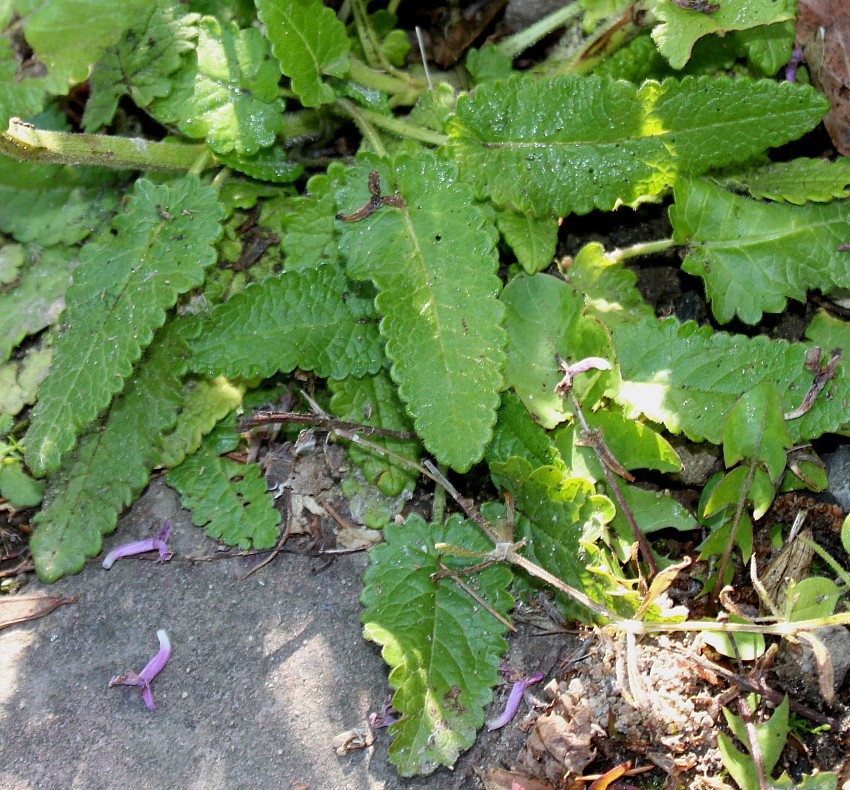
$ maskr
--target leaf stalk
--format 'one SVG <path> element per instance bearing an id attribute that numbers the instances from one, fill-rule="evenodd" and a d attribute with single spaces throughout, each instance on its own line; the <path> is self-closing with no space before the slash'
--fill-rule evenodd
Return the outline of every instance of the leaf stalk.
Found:
<path id="1" fill-rule="evenodd" d="M 580 2 L 575 0 L 571 4 L 557 10 L 525 29 L 505 39 L 496 46 L 497 51 L 502 55 L 512 58 L 524 51 L 552 32 L 580 14 L 583 10 Z"/>
<path id="2" fill-rule="evenodd" d="M 187 144 L 151 141 L 143 139 L 42 130 L 17 118 L 11 118 L 6 132 L 0 134 L 0 152 L 18 160 L 69 165 L 91 165 L 122 169 L 190 171 L 207 148 L 204 144 Z M 216 162 L 211 156 L 205 163 L 205 167 L 212 167 Z"/>

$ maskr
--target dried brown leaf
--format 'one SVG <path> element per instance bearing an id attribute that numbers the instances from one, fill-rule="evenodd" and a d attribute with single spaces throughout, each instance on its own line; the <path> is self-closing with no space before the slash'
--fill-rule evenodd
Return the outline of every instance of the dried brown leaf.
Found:
<path id="1" fill-rule="evenodd" d="M 799 0 L 796 28 L 796 41 L 803 49 L 805 61 L 809 67 L 813 82 L 822 90 L 831 103 L 831 109 L 824 120 L 824 124 L 836 149 L 843 155 L 850 155 L 850 5 L 844 0 Z"/>

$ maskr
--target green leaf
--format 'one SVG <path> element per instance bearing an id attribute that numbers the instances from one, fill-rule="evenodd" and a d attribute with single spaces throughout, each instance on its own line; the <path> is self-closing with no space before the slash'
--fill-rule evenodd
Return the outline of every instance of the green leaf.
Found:
<path id="1" fill-rule="evenodd" d="M 52 582 L 69 573 L 75 573 L 82 569 L 86 557 L 96 555 L 101 549 L 101 535 L 114 530 L 119 513 L 135 499 L 148 482 L 149 473 L 158 457 L 162 434 L 174 425 L 181 399 L 182 379 L 187 351 L 181 339 L 179 322 L 172 322 L 160 331 L 142 359 L 123 393 L 114 401 L 102 425 L 94 425 L 86 430 L 73 452 L 65 457 L 60 467 L 49 475 L 44 507 L 35 518 L 36 526 L 30 545 L 39 577 L 45 582 Z"/>
<path id="2" fill-rule="evenodd" d="M 20 58 L 13 48 L 10 37 L 6 35 L 0 38 L 0 92 L 0 128 L 6 129 L 10 117 L 28 118 L 39 112 L 43 106 L 45 95 L 45 79 L 33 76 L 26 77 L 22 72 Z M 6 3 L 4 9 L 0 11 L 0 29 L 6 29 L 11 15 L 10 3 Z"/>
<path id="3" fill-rule="evenodd" d="M 684 532 L 689 532 L 698 528 L 697 522 L 690 512 L 672 497 L 669 491 L 651 491 L 628 485 L 621 485 L 622 492 L 627 505 L 633 516 L 641 532 L 645 535 L 658 530 L 675 529 Z M 619 507 L 611 523 L 616 533 L 614 545 L 617 551 L 617 555 L 621 562 L 626 563 L 632 557 L 636 540 L 633 532 L 621 509 Z"/>
<path id="4" fill-rule="evenodd" d="M 835 773 L 829 772 L 824 772 L 814 775 L 803 775 L 800 781 L 796 782 L 790 778 L 786 771 L 778 779 L 770 781 L 772 790 L 836 790 L 837 786 L 838 777 Z"/>
<path id="5" fill-rule="evenodd" d="M 750 62 L 767 76 L 772 76 L 788 62 L 795 38 L 795 27 L 793 18 L 784 21 L 735 31 L 731 34 L 741 48 L 745 51 Z M 790 9 L 793 14 L 793 4 L 790 4 Z"/>
<path id="6" fill-rule="evenodd" d="M 350 45 L 344 26 L 337 18 L 332 9 L 324 7 L 321 0 L 257 0 L 258 15 L 265 26 L 274 56 L 280 62 L 280 71 L 291 79 L 292 88 L 304 106 L 309 107 L 332 102 L 335 98 L 334 91 L 321 81 L 324 75 L 343 77 L 348 71 L 348 56 Z"/>
<path id="7" fill-rule="evenodd" d="M 680 180 L 675 187 L 675 203 L 670 209 L 674 241 L 689 248 L 682 266 L 684 271 L 703 278 L 714 315 L 723 323 L 737 317 L 750 324 L 757 324 L 764 312 L 782 312 L 789 297 L 805 301 L 807 290 L 816 289 L 827 291 L 834 286 L 847 284 L 850 273 L 850 254 L 836 248 L 850 237 L 850 221 L 847 216 L 847 204 L 842 202 L 796 206 L 765 203 L 729 193 L 706 180 Z"/>
<path id="8" fill-rule="evenodd" d="M 732 740 L 724 733 L 718 733 L 718 744 L 724 765 L 742 790 L 756 790 L 759 786 L 754 760 L 751 754 L 747 729 L 742 718 L 731 713 L 724 707 L 723 712 L 729 727 L 737 738 L 747 747 L 748 754 L 744 754 L 734 747 Z M 788 722 L 789 701 L 786 695 L 768 720 L 753 724 L 755 731 L 765 775 L 768 778 L 778 761 L 790 730 Z M 749 699 L 751 704 L 757 697 L 753 696 Z"/>
<path id="9" fill-rule="evenodd" d="M 456 181 L 456 168 L 424 150 L 412 155 L 402 150 L 390 163 L 370 154 L 358 155 L 358 165 L 347 172 L 343 187 L 337 193 L 337 205 L 349 212 L 368 201 L 368 171 L 378 170 L 384 190 L 396 187 L 404 207 L 384 206 L 363 221 L 342 223 L 340 245 L 347 258 L 349 275 L 359 279 L 370 278 L 380 290 L 375 305 L 383 316 L 380 329 L 387 342 L 386 352 L 393 365 L 391 372 L 418 434 L 438 460 L 462 472 L 479 460 L 491 438 L 502 381 L 505 335 L 500 325 L 505 311 L 497 298 L 501 284 L 496 274 L 498 263 L 483 212 L 473 203 L 468 187 Z"/>
<path id="10" fill-rule="evenodd" d="M 268 377 L 278 371 L 288 372 L 296 367 L 314 371 L 320 376 L 336 379 L 378 372 L 384 361 L 371 300 L 334 265 L 323 265 L 316 268 L 270 276 L 260 283 L 250 285 L 211 312 L 198 338 L 193 343 L 192 369 L 207 375 L 251 378 L 255 376 Z"/>
<path id="11" fill-rule="evenodd" d="M 18 275 L 18 283 L 0 291 L 0 362 L 4 362 L 9 358 L 14 347 L 28 335 L 35 334 L 56 321 L 64 306 L 64 295 L 71 279 L 71 272 L 76 263 L 74 250 L 58 247 L 43 249 L 36 248 L 25 249 L 18 245 L 6 245 L 0 249 L 0 256 L 20 254 L 22 263 L 25 255 L 27 261 Z"/>
<path id="12" fill-rule="evenodd" d="M 753 633 L 734 633 L 724 632 L 721 625 L 717 631 L 706 631 L 702 633 L 702 640 L 723 655 L 735 659 L 739 656 L 742 660 L 753 661 L 763 654 L 765 650 L 765 640 L 763 634 Z M 742 623 L 746 621 L 732 614 L 729 618 L 730 623 Z M 754 786 L 748 790 L 757 790 L 758 785 Z"/>
<path id="13" fill-rule="evenodd" d="M 26 441 L 28 466 L 37 476 L 58 466 L 62 454 L 70 450 L 81 427 L 92 419 L 120 391 L 135 362 L 165 318 L 165 311 L 174 305 L 179 294 L 201 284 L 205 268 L 215 261 L 213 244 L 219 234 L 221 210 L 212 187 L 202 186 L 196 176 L 187 176 L 160 187 L 143 178 L 137 181 L 126 212 L 116 217 L 113 224 L 116 234 L 86 245 L 81 252 L 81 265 L 74 270 L 74 282 L 67 292 L 63 323 L 67 328 L 56 341 L 51 372 L 42 384 Z"/>
<path id="14" fill-rule="evenodd" d="M 595 208 L 609 210 L 621 203 L 632 205 L 656 197 L 680 175 L 701 173 L 711 168 L 742 161 L 765 149 L 792 140 L 815 126 L 829 106 L 813 88 L 786 82 L 719 77 L 691 77 L 644 83 L 640 88 L 625 82 L 597 76 L 574 75 L 538 80 L 516 78 L 477 87 L 474 96 L 459 97 L 456 117 L 449 123 L 450 146 L 463 174 L 480 198 L 488 194 L 495 202 L 542 214 L 586 213 Z"/>
<path id="15" fill-rule="evenodd" d="M 48 343 L 29 348 L 23 358 L 6 362 L 0 366 L 0 414 L 17 415 L 27 405 L 33 404 L 36 399 L 37 388 L 47 374 L 52 357 L 52 349 Z"/>
<path id="16" fill-rule="evenodd" d="M 813 317 L 806 331 L 806 338 L 823 348 L 831 350 L 837 348 L 843 350 L 845 358 L 850 354 L 850 322 L 834 316 L 821 308 Z M 839 362 L 838 371 L 843 371 L 842 363 Z"/>
<path id="17" fill-rule="evenodd" d="M 763 469 L 759 466 L 754 469 L 749 487 L 745 490 L 750 469 L 746 466 L 738 466 L 724 476 L 708 498 L 703 514 L 707 518 L 719 512 L 727 507 L 735 507 L 743 495 L 753 503 L 753 518 L 758 521 L 769 508 L 775 496 L 775 491 L 771 480 Z"/>
<path id="18" fill-rule="evenodd" d="M 425 523 L 421 517 L 411 514 L 404 525 L 389 524 L 385 529 L 385 541 L 370 551 L 361 601 L 366 608 L 362 616 L 365 637 L 381 645 L 383 657 L 393 668 L 388 680 L 395 691 L 392 702 L 403 718 L 389 728 L 394 740 L 388 753 L 402 776 L 431 773 L 438 765 L 452 765 L 463 750 L 471 746 L 484 720 L 483 708 L 492 698 L 491 688 L 498 682 L 497 663 L 508 646 L 502 635 L 506 627 L 448 576 L 433 582 L 430 575 L 439 569 L 438 561 L 455 570 L 470 562 L 450 555 L 440 556 L 433 544 L 443 542 L 485 552 L 493 546 L 473 523 L 454 514 L 442 525 Z M 512 577 L 509 567 L 494 564 L 463 580 L 489 605 L 504 616 L 513 604 L 507 589 Z"/>
<path id="19" fill-rule="evenodd" d="M 586 417 L 593 430 L 599 430 L 607 446 L 624 468 L 631 470 L 640 468 L 656 470 L 662 472 L 681 472 L 681 463 L 673 447 L 659 434 L 649 426 L 607 409 L 602 409 Z M 591 472 L 591 482 L 604 481 L 604 473 L 591 447 L 577 445 L 576 441 L 582 434 L 576 423 L 560 427 L 554 434 L 553 442 L 570 469 L 584 468 Z M 578 461 L 577 454 L 593 461 Z"/>
<path id="20" fill-rule="evenodd" d="M 41 246 L 60 244 L 70 245 L 81 241 L 106 223 L 118 207 L 122 195 L 114 173 L 102 168 L 78 167 L 19 161 L 0 155 L 0 230 L 25 243 L 33 242 Z"/>
<path id="21" fill-rule="evenodd" d="M 263 210 L 260 221 L 272 226 L 279 225 L 281 232 L 281 246 L 286 256 L 284 264 L 287 270 L 292 270 L 315 267 L 324 262 L 335 263 L 340 259 L 338 234 L 335 221 L 336 209 L 334 191 L 341 181 L 343 170 L 342 166 L 333 165 L 328 168 L 327 175 L 316 175 L 307 182 L 308 195 L 288 199 L 277 204 L 283 206 L 282 212 L 271 206 L 268 214 Z"/>
<path id="22" fill-rule="evenodd" d="M 596 317 L 610 329 L 619 324 L 635 322 L 655 315 L 652 307 L 646 303 L 636 285 L 637 275 L 621 263 L 611 260 L 605 253 L 601 244 L 590 243 L 582 247 L 571 264 L 563 273 L 564 280 L 578 293 L 583 295 L 587 313 Z"/>
<path id="23" fill-rule="evenodd" d="M 525 212 L 519 212 L 506 208 L 496 214 L 496 225 L 526 273 L 530 275 L 547 268 L 554 258 L 556 248 L 558 231 L 558 220 L 554 217 L 538 217 Z"/>
<path id="24" fill-rule="evenodd" d="M 834 199 L 850 197 L 850 159 L 842 158 L 835 161 L 810 158 L 800 158 L 790 161 L 773 163 L 712 178 L 722 186 L 748 192 L 753 197 L 786 202 L 801 205 L 809 201 L 828 202 Z"/>
<path id="25" fill-rule="evenodd" d="M 623 382 L 614 399 L 625 407 L 627 416 L 644 415 L 675 433 L 684 432 L 695 441 L 707 440 L 720 445 L 725 416 L 743 393 L 762 381 L 772 382 L 779 392 L 783 414 L 797 408 L 813 381 L 813 373 L 805 368 L 806 354 L 811 344 L 793 344 L 760 336 L 752 338 L 712 331 L 710 327 L 699 328 L 692 321 L 682 324 L 671 318 L 658 322 L 652 321 L 615 328 L 613 338 Z M 836 430 L 850 419 L 850 382 L 845 375 L 829 381 L 809 412 L 785 424 L 795 444 Z"/>
<path id="26" fill-rule="evenodd" d="M 560 454 L 550 439 L 550 434 L 533 418 L 517 396 L 512 390 L 506 390 L 502 395 L 502 400 L 492 442 L 487 448 L 485 456 L 488 464 L 506 463 L 510 457 L 515 456 L 525 459 L 535 468 L 542 466 L 553 466 L 566 469 Z"/>
<path id="27" fill-rule="evenodd" d="M 330 410 L 341 419 L 392 430 L 410 431 L 412 427 L 388 373 L 380 370 L 376 375 L 359 377 L 348 377 L 337 382 L 329 381 L 328 385 L 333 395 L 330 402 Z M 366 479 L 377 485 L 381 492 L 388 496 L 397 496 L 404 488 L 413 489 L 419 474 L 417 470 L 359 444 L 346 442 L 351 460 L 362 468 Z M 421 444 L 415 439 L 403 439 L 373 435 L 363 437 L 372 442 L 414 462 L 418 462 L 421 452 Z"/>
<path id="28" fill-rule="evenodd" d="M 793 442 L 787 431 L 776 388 L 772 382 L 763 381 L 744 393 L 728 413 L 722 435 L 725 466 L 729 468 L 743 459 L 759 460 L 764 464 L 771 480 L 777 480 L 786 466 L 786 449 L 792 446 Z"/>
<path id="29" fill-rule="evenodd" d="M 670 0 L 657 0 L 652 11 L 660 24 L 654 28 L 652 35 L 662 53 L 674 68 L 680 69 L 686 64 L 695 41 L 704 35 L 746 29 L 794 19 L 794 0 L 723 0 L 711 14 L 678 6 Z"/>
<path id="30" fill-rule="evenodd" d="M 15 9 L 25 21 L 24 32 L 27 42 L 34 51 L 34 57 L 48 68 L 44 82 L 50 92 L 59 95 L 66 95 L 70 86 L 86 81 L 90 70 L 104 49 L 113 45 L 120 39 L 126 29 L 132 25 L 147 4 L 145 0 L 129 0 L 122 2 L 106 0 L 15 0 Z"/>
<path id="31" fill-rule="evenodd" d="M 194 453 L 200 446 L 203 437 L 212 431 L 216 424 L 232 411 L 240 406 L 246 389 L 245 384 L 235 384 L 221 376 L 211 380 L 201 379 L 191 379 L 186 383 L 182 394 L 183 402 L 178 421 L 173 431 L 164 436 L 162 451 L 157 461 L 157 465 L 172 468 L 181 463 L 187 455 Z"/>
<path id="32" fill-rule="evenodd" d="M 44 480 L 36 480 L 27 475 L 20 461 L 9 463 L 0 462 L 0 496 L 11 504 L 13 508 L 34 507 L 40 504 L 42 500 L 45 484 Z"/>
<path id="33" fill-rule="evenodd" d="M 529 542 L 523 552 L 529 559 L 596 600 L 617 607 L 609 598 L 602 577 L 591 570 L 597 555 L 592 544 L 601 536 L 605 524 L 614 517 L 614 508 L 606 497 L 595 494 L 593 485 L 584 479 L 569 476 L 562 470 L 549 466 L 533 469 L 526 460 L 514 457 L 503 463 L 491 464 L 491 474 L 496 484 L 512 492 L 517 512 L 522 514 L 516 525 L 516 540 L 527 538 Z M 555 597 L 566 616 L 588 622 L 592 613 L 558 591 Z"/>
<path id="34" fill-rule="evenodd" d="M 473 48 L 469 49 L 466 56 L 465 65 L 475 83 L 480 84 L 508 78 L 513 74 L 513 62 L 509 56 L 501 54 L 494 44 L 487 44 L 479 49 Z"/>
<path id="35" fill-rule="evenodd" d="M 261 150 L 251 156 L 247 156 L 233 153 L 225 155 L 219 154 L 217 158 L 225 165 L 248 175 L 255 179 L 277 183 L 290 183 L 296 180 L 303 172 L 303 165 L 288 158 L 286 149 L 280 144 L 273 147 Z"/>
<path id="36" fill-rule="evenodd" d="M 832 615 L 842 593 L 836 584 L 830 579 L 819 576 L 810 576 L 798 582 L 791 580 L 786 591 L 786 601 L 792 601 L 789 619 L 798 620 L 825 618 Z"/>
<path id="37" fill-rule="evenodd" d="M 192 510 L 192 520 L 195 525 L 205 527 L 209 536 L 244 549 L 273 547 L 276 543 L 280 516 L 268 491 L 265 479 L 256 464 L 242 464 L 221 456 L 221 452 L 234 449 L 239 441 L 232 418 L 223 420 L 204 441 L 200 449 L 166 474 L 166 482 L 180 493 L 183 506 Z"/>
<path id="38" fill-rule="evenodd" d="M 90 92 L 83 117 L 83 129 L 93 131 L 112 122 L 120 97 L 128 94 L 138 107 L 145 107 L 156 99 L 167 96 L 171 90 L 170 76 L 181 66 L 181 54 L 194 48 L 192 41 L 197 35 L 197 15 L 182 15 L 183 7 L 169 0 L 157 0 L 146 9 L 116 45 L 106 50 L 93 69 L 90 79 Z"/>
<path id="39" fill-rule="evenodd" d="M 268 44 L 257 28 L 239 29 L 235 23 L 220 24 L 215 18 L 205 17 L 200 22 L 197 47 L 174 77 L 171 92 L 168 97 L 156 101 L 151 108 L 157 119 L 166 123 L 176 122 L 180 130 L 190 137 L 203 138 L 216 153 L 250 156 L 273 143 L 277 133 L 283 129 L 283 101 L 278 98 L 278 72 L 270 56 Z"/>
<path id="40" fill-rule="evenodd" d="M 547 428 L 552 428 L 572 414 L 572 404 L 553 390 L 564 376 L 556 360 L 556 352 L 570 364 L 590 355 L 611 358 L 610 341 L 604 328 L 596 319 L 583 315 L 583 299 L 560 279 L 544 274 L 538 274 L 531 277 L 518 276 L 505 287 L 502 297 L 507 312 L 505 326 L 509 336 L 508 361 L 505 376 L 507 383 L 513 387 L 529 411 Z M 581 401 L 591 408 L 602 394 L 610 378 L 610 372 L 593 370 L 576 376 L 573 390 Z"/>

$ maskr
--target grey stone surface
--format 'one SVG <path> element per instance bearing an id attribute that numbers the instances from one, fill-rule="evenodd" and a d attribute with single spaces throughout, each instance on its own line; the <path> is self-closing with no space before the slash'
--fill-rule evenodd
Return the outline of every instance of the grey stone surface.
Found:
<path id="1" fill-rule="evenodd" d="M 828 491 L 835 497 L 838 503 L 845 512 L 850 511 L 850 445 L 842 445 L 833 451 L 820 455 L 826 466 L 829 483 Z"/>
<path id="2" fill-rule="evenodd" d="M 342 555 L 327 569 L 313 574 L 320 558 L 284 555 L 243 582 L 235 579 L 233 559 L 193 563 L 175 560 L 162 564 L 134 559 L 119 560 L 109 572 L 93 561 L 79 574 L 48 586 L 32 581 L 20 594 L 80 595 L 78 603 L 61 607 L 45 618 L 0 630 L 0 790 L 173 790 L 251 790 L 308 786 L 312 790 L 468 789 L 480 786 L 471 766 L 497 764 L 502 756 L 513 757 L 525 737 L 512 727 L 482 736 L 453 772 L 441 768 L 429 777 L 401 779 L 387 759 L 387 731 L 376 731 L 376 745 L 339 757 L 330 744 L 340 731 L 362 727 L 388 691 L 387 670 L 376 647 L 361 638 L 359 595 L 366 554 Z M 176 494 L 156 480 L 105 542 L 106 547 L 150 536 L 166 517 L 172 519 L 171 549 L 178 554 L 206 555 L 214 546 L 180 508 Z M 168 665 L 152 684 L 156 710 L 148 711 L 136 687 L 108 687 L 109 678 L 130 668 L 138 673 L 157 649 L 156 630 L 165 628 L 174 648 Z M 558 647 L 541 639 L 525 639 L 534 650 L 550 650 L 549 669 L 557 663 Z"/>

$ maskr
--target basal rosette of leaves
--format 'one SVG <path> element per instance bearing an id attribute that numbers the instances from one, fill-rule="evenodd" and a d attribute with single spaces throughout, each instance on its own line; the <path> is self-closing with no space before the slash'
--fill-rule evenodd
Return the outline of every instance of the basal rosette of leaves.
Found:
<path id="1" fill-rule="evenodd" d="M 260 469 L 225 456 L 248 448 L 233 416 L 275 400 L 282 387 L 308 391 L 339 420 L 362 425 L 341 435 L 368 484 L 391 496 L 423 483 L 419 464 L 429 456 L 476 496 L 487 477 L 514 502 L 515 535 L 507 536 L 504 507 L 483 505 L 492 541 L 472 518 L 408 519 L 388 526 L 364 576 L 364 633 L 382 646 L 401 720 L 391 727 L 391 758 L 405 776 L 452 764 L 482 725 L 498 665 L 512 589 L 528 593 L 539 581 L 500 562 L 455 578 L 452 574 L 489 557 L 495 538 L 525 540 L 519 557 L 574 588 L 615 617 L 671 618 L 655 605 L 643 608 L 631 564 L 638 542 L 625 514 L 651 542 L 659 530 L 693 531 L 697 518 L 670 495 L 631 484 L 680 471 L 673 434 L 723 447 L 726 476 L 702 491 L 703 557 L 713 563 L 727 545 L 749 558 L 758 517 L 785 486 L 813 485 L 790 466 L 788 448 L 850 425 L 850 388 L 843 360 L 821 381 L 832 348 L 850 349 L 847 321 L 818 314 L 804 342 L 788 343 L 655 316 L 624 261 L 643 253 L 588 244 L 570 259 L 554 260 L 566 232 L 584 236 L 588 211 L 618 223 L 618 208 L 667 199 L 674 237 L 645 245 L 681 251 L 683 271 L 701 278 L 716 321 L 755 323 L 811 291 L 845 287 L 850 277 L 847 159 L 774 161 L 772 150 L 813 130 L 830 105 L 813 86 L 772 77 L 789 59 L 794 8 L 787 0 L 724 0 L 710 13 L 656 0 L 635 38 L 594 39 L 594 24 L 615 24 L 627 2 L 580 0 L 572 28 L 587 48 L 571 59 L 555 48 L 537 68 L 518 73 L 511 60 L 521 48 L 513 38 L 466 53 L 467 75 L 431 74 L 432 86 L 405 57 L 408 36 L 394 17 L 353 0 L 340 15 L 319 0 L 257 0 L 257 4 L 14 0 L 0 10 L 0 124 L 21 117 L 0 135 L 0 494 L 15 507 L 36 507 L 31 549 L 37 573 L 48 583 L 81 569 L 157 469 L 212 538 L 243 549 L 275 546 L 280 520 Z M 621 465 L 620 499 L 588 438 L 596 433 Z M 560 590 L 555 600 L 563 613 L 587 623 L 607 618 Z M 739 782 L 753 779 L 729 744 L 724 756 Z M 599 366 L 575 373 L 564 392 L 565 367 L 594 356 Z M 460 583 L 468 583 L 494 612 L 472 599 Z M 737 536 L 728 513 L 739 507 Z"/>

